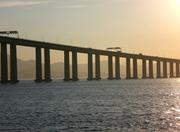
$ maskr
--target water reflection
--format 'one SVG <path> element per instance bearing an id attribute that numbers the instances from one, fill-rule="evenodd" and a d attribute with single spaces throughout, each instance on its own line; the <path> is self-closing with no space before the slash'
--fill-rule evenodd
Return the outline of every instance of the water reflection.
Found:
<path id="1" fill-rule="evenodd" d="M 89 82 L 85 81 L 64 83 L 65 82 L 54 81 L 51 83 L 33 84 L 29 82 L 24 82 L 16 85 L 0 86 L 0 131 L 54 131 L 103 131 L 142 132 L 140 131 L 175 132 L 180 131 L 180 87 L 179 79 L 164 79 L 160 80 L 137 80 L 105 81 L 95 81 Z"/>
<path id="2" fill-rule="evenodd" d="M 179 93 L 180 89 L 178 87 L 180 87 L 175 83 L 172 83 L 177 85 L 174 85 L 174 87 L 177 87 L 176 89 L 173 88 L 170 95 L 169 100 L 166 101 L 168 101 L 170 105 L 169 104 L 169 109 L 163 113 L 165 113 L 166 120 L 169 122 L 169 126 L 172 128 L 177 128 L 175 129 L 180 130 L 180 91 Z M 180 79 L 175 80 L 179 83 L 180 83 Z"/>

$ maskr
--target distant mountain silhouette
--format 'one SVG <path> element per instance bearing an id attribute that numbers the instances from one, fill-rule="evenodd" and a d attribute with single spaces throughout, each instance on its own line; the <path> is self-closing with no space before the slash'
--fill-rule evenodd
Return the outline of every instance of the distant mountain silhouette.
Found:
<path id="1" fill-rule="evenodd" d="M 23 79 L 30 79 L 35 78 L 35 60 L 29 60 L 27 61 L 19 59 L 17 60 L 18 64 L 18 78 Z M 62 62 L 56 62 L 58 63 L 51 64 L 51 70 L 52 78 L 56 78 L 63 79 L 64 73 L 64 63 Z M 80 78 L 87 78 L 87 64 L 78 64 L 78 74 Z M 103 77 L 107 77 L 108 71 L 107 72 L 108 66 L 108 62 L 106 61 L 101 61 L 101 74 Z M 10 63 L 10 57 L 8 54 L 8 63 Z M 44 66 L 42 66 L 43 71 L 44 73 Z M 0 61 L 1 63 L 1 59 L 0 57 Z M 94 69 L 96 68 L 94 67 L 93 67 Z M 121 69 L 124 70 L 124 68 Z M 1 69 L 0 71 L 1 74 Z M 1 64 L 0 67 L 1 68 Z M 70 66 L 71 68 L 71 65 Z"/>
<path id="2" fill-rule="evenodd" d="M 35 60 L 30 60 L 26 61 L 24 60 L 18 59 L 18 78 L 21 79 L 34 79 L 35 77 Z M 64 75 L 64 63 L 62 62 L 56 62 L 58 63 L 51 64 L 51 70 L 52 78 L 63 79 Z M 87 64 L 78 64 L 78 74 L 80 78 L 87 78 Z M 105 61 L 101 61 L 101 75 L 103 78 L 107 78 L 108 74 L 108 62 L 106 59 Z M 124 63 L 122 64 L 121 62 L 121 77 L 125 77 L 125 73 L 126 67 Z M 10 57 L 8 54 L 8 64 L 10 59 Z M 141 76 L 141 72 L 139 69 L 138 72 Z M 42 66 L 43 71 L 44 73 L 44 66 Z M 154 69 L 156 67 L 155 63 L 154 65 Z M 1 61 L 1 56 L 0 58 L 0 63 Z M 93 67 L 94 69 L 96 68 L 94 67 Z M 137 68 L 140 69 L 142 68 Z M 1 74 L 1 69 L 0 71 Z M 0 67 L 1 68 L 1 64 Z M 1 79 L 1 75 L 0 77 Z M 154 74 L 155 76 L 155 73 Z"/>

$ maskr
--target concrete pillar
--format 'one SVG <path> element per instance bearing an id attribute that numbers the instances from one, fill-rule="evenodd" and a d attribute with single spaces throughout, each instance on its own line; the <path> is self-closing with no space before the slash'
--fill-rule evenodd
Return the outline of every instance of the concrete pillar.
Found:
<path id="1" fill-rule="evenodd" d="M 135 58 L 133 58 L 133 79 L 138 79 L 138 72 L 137 69 L 138 71 L 137 66 L 137 59 Z"/>
<path id="2" fill-rule="evenodd" d="M 167 74 L 167 62 L 165 61 L 163 61 L 163 78 L 167 78 L 168 77 Z"/>
<path id="3" fill-rule="evenodd" d="M 157 78 L 161 78 L 161 67 L 159 59 L 157 62 Z"/>
<path id="4" fill-rule="evenodd" d="M 153 60 L 149 60 L 149 78 L 152 79 L 153 79 Z"/>
<path id="5" fill-rule="evenodd" d="M 10 44 L 10 75 L 11 83 L 17 83 L 18 82 L 17 75 L 17 52 L 16 45 L 14 44 Z"/>
<path id="6" fill-rule="evenodd" d="M 115 77 L 116 79 L 120 79 L 121 78 L 120 75 L 120 59 L 118 55 L 115 57 Z"/>
<path id="7" fill-rule="evenodd" d="M 77 52 L 76 51 L 72 51 L 72 80 L 75 81 L 79 80 L 78 77 L 78 70 L 77 57 Z"/>
<path id="8" fill-rule="evenodd" d="M 174 76 L 173 71 L 174 73 L 173 62 L 170 62 L 170 78 L 173 78 Z"/>
<path id="9" fill-rule="evenodd" d="M 128 56 L 126 59 L 126 79 L 131 79 L 131 70 L 130 67 L 131 69 L 130 62 L 130 58 Z"/>
<path id="10" fill-rule="evenodd" d="M 93 64 L 92 57 L 92 53 L 88 53 L 88 79 L 86 80 L 92 80 L 93 78 Z"/>
<path id="11" fill-rule="evenodd" d="M 8 83 L 8 68 L 7 53 L 7 44 L 5 43 L 1 43 L 1 83 Z"/>
<path id="12" fill-rule="evenodd" d="M 176 77 L 180 77 L 179 64 L 180 63 L 176 62 Z"/>
<path id="13" fill-rule="evenodd" d="M 43 81 L 42 80 L 42 65 L 41 52 L 41 48 L 40 47 L 36 47 L 36 80 L 34 81 L 39 82 Z"/>
<path id="14" fill-rule="evenodd" d="M 69 52 L 70 51 L 66 50 L 64 52 L 64 81 L 69 81 L 70 79 L 70 67 L 69 56 Z"/>
<path id="15" fill-rule="evenodd" d="M 108 79 L 111 80 L 113 79 L 113 65 L 112 56 L 110 54 L 108 57 Z"/>
<path id="16" fill-rule="evenodd" d="M 45 62 L 44 68 L 45 80 L 46 82 L 50 82 L 51 80 L 51 70 L 50 57 L 50 49 L 49 48 L 45 48 L 44 51 L 44 64 Z"/>
<path id="17" fill-rule="evenodd" d="M 145 79 L 147 78 L 146 69 L 146 59 L 143 59 L 142 62 L 142 78 Z"/>
<path id="18" fill-rule="evenodd" d="M 95 64 L 96 76 L 96 80 L 101 80 L 100 71 L 100 56 L 101 55 L 97 54 L 95 56 Z"/>

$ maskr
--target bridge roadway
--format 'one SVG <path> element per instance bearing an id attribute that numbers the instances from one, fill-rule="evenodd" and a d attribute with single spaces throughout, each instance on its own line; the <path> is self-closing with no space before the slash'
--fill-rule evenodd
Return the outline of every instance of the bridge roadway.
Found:
<path id="1" fill-rule="evenodd" d="M 78 65 L 77 58 L 77 53 L 84 53 L 88 55 L 87 62 L 88 60 L 88 80 L 95 80 L 93 79 L 99 80 L 101 79 L 100 70 L 100 56 L 108 56 L 108 79 L 120 79 L 120 62 L 119 58 L 126 58 L 126 79 L 138 79 L 138 64 L 137 60 L 139 59 L 142 60 L 142 78 L 154 78 L 153 71 L 153 62 L 156 61 L 157 63 L 157 69 L 156 78 L 168 78 L 167 71 L 167 63 L 170 63 L 170 77 L 180 77 L 179 68 L 180 59 L 167 58 L 163 57 L 153 56 L 138 54 L 133 54 L 121 52 L 117 52 L 97 49 L 72 46 L 61 44 L 44 42 L 24 39 L 20 39 L 2 36 L 0 36 L 1 52 L 1 83 L 6 83 L 10 82 L 14 83 L 18 82 L 17 63 L 17 53 L 16 46 L 32 47 L 36 49 L 36 81 L 39 82 L 43 81 L 42 76 L 42 62 L 41 49 L 44 49 L 45 55 L 44 53 L 45 67 L 45 81 L 51 81 L 50 60 L 50 50 L 59 50 L 64 51 L 64 67 L 65 65 L 64 74 L 64 80 L 67 81 L 71 80 L 78 81 L 78 73 L 77 69 Z M 7 45 L 10 45 L 10 79 L 9 81 L 8 76 L 7 49 Z M 69 53 L 72 52 L 72 79 L 70 76 L 70 70 Z M 92 64 L 93 59 L 92 55 L 95 55 L 95 78 L 93 78 L 93 62 Z M 113 75 L 113 57 L 115 57 L 115 78 Z M 133 77 L 131 77 L 131 59 L 133 59 Z M 147 76 L 147 61 L 149 61 L 149 76 Z M 163 64 L 163 74 L 161 77 L 161 61 Z M 176 65 L 176 75 L 174 75 L 174 62 Z"/>

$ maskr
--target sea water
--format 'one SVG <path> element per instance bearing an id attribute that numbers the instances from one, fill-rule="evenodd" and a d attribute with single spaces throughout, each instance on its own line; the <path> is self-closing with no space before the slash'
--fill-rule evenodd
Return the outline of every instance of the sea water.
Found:
<path id="1" fill-rule="evenodd" d="M 25 131 L 30 131 L 34 132 L 39 131 L 45 132 L 64 131 L 72 132 L 81 131 L 110 131 L 114 132 L 118 131 L 127 132 L 150 132 L 154 131 L 171 132 L 176 132 L 180 131 L 180 79 L 154 79 L 150 80 L 115 80 L 109 81 L 105 80 L 97 81 L 90 81 L 66 82 L 58 80 L 48 83 L 35 83 L 31 81 L 22 81 L 17 84 L 0 85 L 0 131 L 14 132 Z"/>

